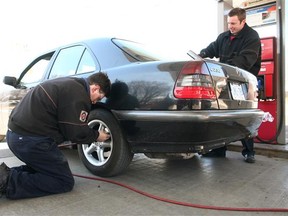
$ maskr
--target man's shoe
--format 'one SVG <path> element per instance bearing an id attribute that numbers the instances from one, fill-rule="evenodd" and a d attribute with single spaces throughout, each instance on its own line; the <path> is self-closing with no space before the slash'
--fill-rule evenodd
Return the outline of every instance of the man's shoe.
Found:
<path id="1" fill-rule="evenodd" d="M 247 155 L 245 158 L 245 162 L 250 163 L 255 163 L 255 159 L 253 155 Z"/>
<path id="2" fill-rule="evenodd" d="M 1 195 L 6 193 L 7 183 L 8 185 L 8 180 L 10 169 L 4 162 L 0 165 L 0 197 Z"/>

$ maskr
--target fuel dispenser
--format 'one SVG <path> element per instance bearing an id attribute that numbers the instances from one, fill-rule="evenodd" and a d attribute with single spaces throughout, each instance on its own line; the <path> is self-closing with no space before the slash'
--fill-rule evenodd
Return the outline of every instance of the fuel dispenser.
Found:
<path id="1" fill-rule="evenodd" d="M 218 0 L 218 12 L 221 16 L 218 16 L 218 29 L 219 33 L 227 30 L 227 14 L 232 8 L 239 7 L 246 9 L 246 23 L 257 31 L 261 39 L 262 59 L 261 68 L 257 78 L 258 82 L 259 95 L 258 100 L 258 107 L 264 111 L 267 115 L 269 120 L 263 122 L 258 131 L 258 135 L 254 140 L 255 142 L 272 144 L 288 144 L 288 77 L 286 76 L 287 66 L 287 55 L 285 55 L 285 51 L 287 51 L 287 38 L 288 2 L 281 0 Z"/>
<path id="2" fill-rule="evenodd" d="M 264 121 L 259 128 L 258 137 L 255 138 L 254 142 L 260 142 L 277 143 L 275 138 L 277 131 L 277 86 L 276 53 L 276 37 L 267 37 L 265 38 L 261 38 L 262 60 L 261 64 L 261 68 L 257 78 L 258 80 L 258 88 L 259 92 L 258 99 L 259 99 L 258 104 L 258 108 L 265 112 L 270 113 L 272 117 L 272 121 Z"/>

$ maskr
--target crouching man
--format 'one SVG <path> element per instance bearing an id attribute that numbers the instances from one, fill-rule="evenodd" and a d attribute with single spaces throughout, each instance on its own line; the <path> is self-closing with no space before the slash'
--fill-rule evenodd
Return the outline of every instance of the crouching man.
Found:
<path id="1" fill-rule="evenodd" d="M 37 197 L 67 192 L 72 190 L 74 183 L 74 179 L 67 160 L 57 145 L 67 140 L 77 143 L 91 143 L 97 141 L 104 141 L 109 139 L 109 135 L 102 131 L 97 131 L 89 127 L 87 123 L 87 117 L 93 104 L 100 100 L 105 96 L 109 96 L 111 85 L 110 81 L 106 73 L 99 72 L 93 74 L 87 78 L 80 78 L 66 77 L 50 80 L 40 84 L 30 91 L 13 110 L 9 119 L 7 135 L 7 142 L 10 149 L 25 165 L 11 168 L 7 167 L 5 163 L 0 164 L 0 194 L 5 195 L 9 199 L 16 199 Z"/>

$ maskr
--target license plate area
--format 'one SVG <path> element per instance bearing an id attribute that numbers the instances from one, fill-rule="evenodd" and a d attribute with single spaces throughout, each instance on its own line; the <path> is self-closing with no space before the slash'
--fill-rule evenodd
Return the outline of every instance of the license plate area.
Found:
<path id="1" fill-rule="evenodd" d="M 245 83 L 234 82 L 230 82 L 230 86 L 232 98 L 234 100 L 246 100 L 247 94 L 248 90 L 247 92 L 247 87 Z"/>

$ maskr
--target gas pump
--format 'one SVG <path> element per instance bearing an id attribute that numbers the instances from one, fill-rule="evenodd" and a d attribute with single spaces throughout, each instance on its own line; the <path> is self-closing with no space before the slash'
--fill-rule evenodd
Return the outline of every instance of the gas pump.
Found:
<path id="1" fill-rule="evenodd" d="M 277 125 L 277 86 L 276 53 L 276 37 L 267 37 L 265 38 L 261 38 L 262 58 L 261 66 L 260 71 L 257 78 L 258 80 L 258 92 L 259 90 L 258 99 L 259 99 L 258 104 L 258 108 L 265 112 L 270 113 L 272 117 L 272 121 L 264 121 L 261 125 L 259 129 L 258 136 L 254 140 L 255 142 L 276 143 Z"/>
<path id="2" fill-rule="evenodd" d="M 286 100 L 286 95 L 288 95 L 288 80 L 286 81 L 285 73 L 287 58 L 285 55 L 285 43 L 287 36 L 284 29 L 287 28 L 287 11 L 287 7 L 288 3 L 286 1 L 278 0 L 218 0 L 218 12 L 220 16 L 218 16 L 218 29 L 219 33 L 227 30 L 227 13 L 233 8 L 238 7 L 246 9 L 246 23 L 257 31 L 261 39 L 262 57 L 261 68 L 257 78 L 258 82 L 259 96 L 258 107 L 270 116 L 268 121 L 264 121 L 260 127 L 258 132 L 258 136 L 254 139 L 255 142 L 272 144 L 284 144 L 288 143 L 288 131 L 286 134 L 288 118 L 285 114 L 288 114 L 288 110 L 285 109 L 288 103 L 288 96 Z"/>

